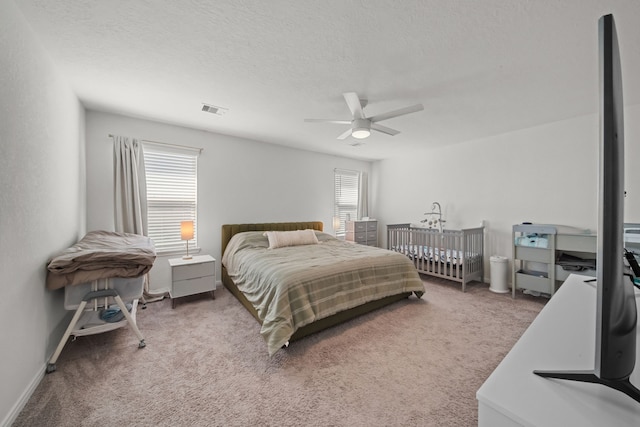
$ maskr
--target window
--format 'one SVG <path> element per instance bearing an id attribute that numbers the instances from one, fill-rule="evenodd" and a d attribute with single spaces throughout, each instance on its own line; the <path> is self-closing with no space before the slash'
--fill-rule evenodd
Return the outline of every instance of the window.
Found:
<path id="1" fill-rule="evenodd" d="M 334 176 L 335 201 L 334 210 L 334 216 L 340 219 L 340 226 L 336 233 L 337 236 L 345 236 L 345 220 L 357 220 L 357 210 L 359 186 L 359 172 L 357 171 L 334 169 Z"/>
<path id="2" fill-rule="evenodd" d="M 185 250 L 185 241 L 181 240 L 180 226 L 182 221 L 194 220 L 194 238 L 189 242 L 189 246 L 197 247 L 197 161 L 200 150 L 186 147 L 182 148 L 173 148 L 173 146 L 143 142 L 147 196 L 147 212 L 148 234 L 153 241 L 158 253 L 167 253 Z"/>

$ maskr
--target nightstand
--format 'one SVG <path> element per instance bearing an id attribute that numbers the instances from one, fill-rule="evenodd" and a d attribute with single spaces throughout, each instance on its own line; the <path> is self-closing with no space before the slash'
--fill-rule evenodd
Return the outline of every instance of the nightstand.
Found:
<path id="1" fill-rule="evenodd" d="M 190 259 L 177 258 L 168 260 L 171 267 L 172 281 L 169 293 L 172 300 L 172 308 L 175 308 L 177 298 L 207 292 L 211 292 L 212 298 L 215 299 L 214 291 L 216 287 L 215 282 L 215 259 L 209 255 L 194 256 Z"/>

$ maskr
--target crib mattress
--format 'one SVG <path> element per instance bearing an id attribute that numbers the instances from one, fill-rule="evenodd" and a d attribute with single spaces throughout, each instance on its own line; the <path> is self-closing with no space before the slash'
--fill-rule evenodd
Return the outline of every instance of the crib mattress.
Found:
<path id="1" fill-rule="evenodd" d="M 412 258 L 427 259 L 434 262 L 440 262 L 450 264 L 464 264 L 464 255 L 462 251 L 451 249 L 434 248 L 427 246 L 413 245 L 392 246 L 392 250 L 403 253 Z M 479 258 L 481 254 L 467 253 L 466 256 L 468 260 L 471 260 Z"/>

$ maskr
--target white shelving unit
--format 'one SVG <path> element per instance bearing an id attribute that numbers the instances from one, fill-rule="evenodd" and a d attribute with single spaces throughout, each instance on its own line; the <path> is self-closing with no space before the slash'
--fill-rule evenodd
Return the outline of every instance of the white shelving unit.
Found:
<path id="1" fill-rule="evenodd" d="M 552 295 L 555 291 L 555 238 L 556 230 L 554 226 L 532 225 L 514 225 L 512 238 L 514 259 L 512 277 L 512 297 L 515 297 L 515 293 L 517 289 L 526 289 Z M 534 234 L 546 239 L 547 244 L 542 247 L 528 246 L 524 246 L 518 243 L 518 239 Z M 528 268 L 530 263 L 536 263 L 536 269 Z"/>
<path id="2" fill-rule="evenodd" d="M 514 259 L 512 274 L 512 296 L 515 297 L 516 289 L 525 289 L 553 296 L 558 286 L 558 282 L 564 282 L 572 272 L 564 270 L 557 262 L 558 256 L 562 253 L 570 254 L 583 259 L 595 259 L 597 247 L 597 236 L 587 231 L 565 226 L 538 224 L 519 224 L 513 226 L 512 238 Z M 537 246 L 530 246 L 523 244 L 521 238 L 535 235 L 547 244 Z M 595 270 L 585 270 L 578 273 L 582 275 L 595 276 Z"/>

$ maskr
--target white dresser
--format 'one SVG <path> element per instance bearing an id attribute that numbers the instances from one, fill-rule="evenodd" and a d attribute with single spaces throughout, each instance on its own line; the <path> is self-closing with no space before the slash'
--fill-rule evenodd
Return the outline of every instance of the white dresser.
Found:
<path id="1" fill-rule="evenodd" d="M 377 233 L 378 224 L 377 220 L 360 220 L 356 221 L 346 221 L 345 224 L 346 231 L 345 240 L 365 245 L 374 246 L 378 246 L 378 231 Z"/>
<path id="2" fill-rule="evenodd" d="M 175 308 L 176 299 L 182 297 L 207 292 L 211 292 L 211 296 L 215 299 L 214 291 L 216 287 L 215 282 L 215 259 L 209 255 L 194 256 L 190 259 L 177 258 L 168 260 L 171 267 L 172 281 L 170 293 L 173 308 Z"/>
<path id="3" fill-rule="evenodd" d="M 489 427 L 520 426 L 578 426 L 582 427 L 621 426 L 640 426 L 640 404 L 626 395 L 603 385 L 544 378 L 533 374 L 533 370 L 593 370 L 595 363 L 596 306 L 597 292 L 595 282 L 584 283 L 592 277 L 571 274 L 558 290 L 496 369 L 477 392 L 478 408 L 478 425 Z M 639 350 L 635 369 L 630 378 L 631 383 L 640 388 L 640 354 Z M 636 291 L 636 303 L 640 305 L 640 291 Z"/>

